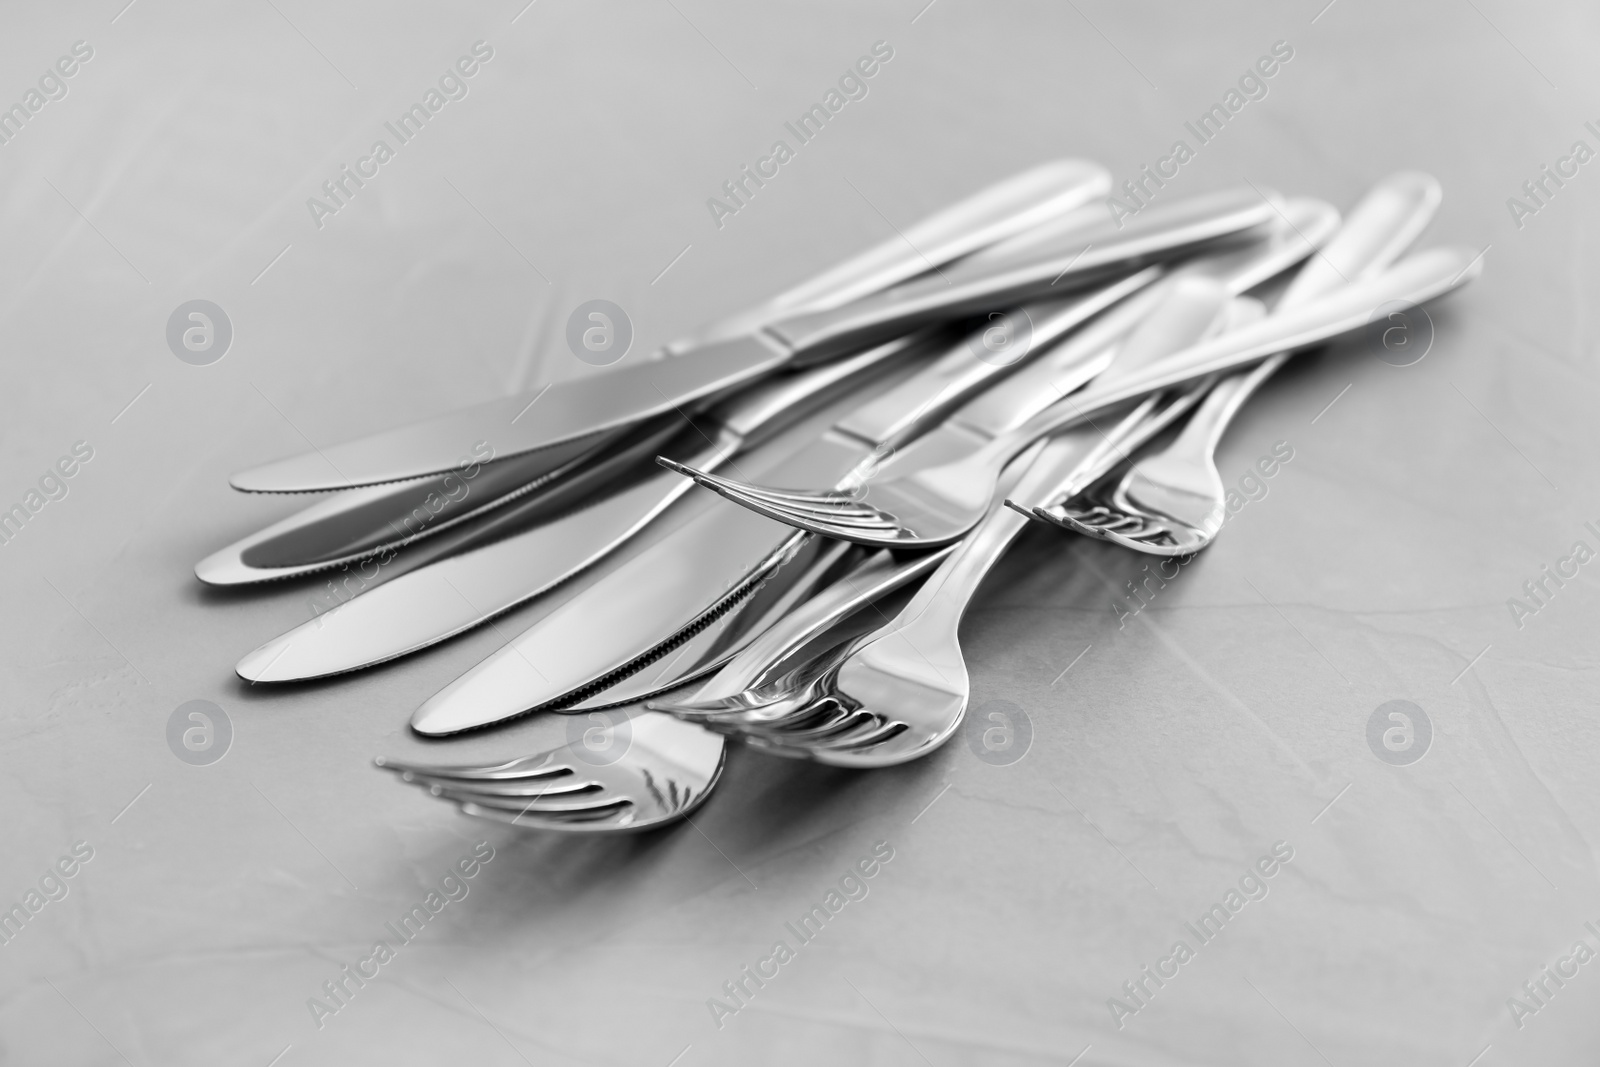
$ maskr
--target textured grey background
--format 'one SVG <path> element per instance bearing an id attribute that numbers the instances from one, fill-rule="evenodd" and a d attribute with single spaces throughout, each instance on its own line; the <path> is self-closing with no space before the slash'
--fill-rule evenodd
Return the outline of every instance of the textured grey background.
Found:
<path id="1" fill-rule="evenodd" d="M 1506 1001 L 1600 921 L 1593 637 L 1600 604 L 1588 569 L 1519 630 L 1505 602 L 1597 521 L 1592 222 L 1600 179 L 1591 163 L 1519 230 L 1505 202 L 1600 120 L 1593 6 L 1474 0 L 1212 5 L 1000 2 L 743 4 L 698 0 L 421 5 L 116 0 L 5 12 L 0 100 L 11 101 L 80 38 L 95 56 L 0 155 L 0 503 L 9 506 L 79 438 L 96 456 L 0 555 L 0 903 L 10 904 L 77 840 L 96 855 L 0 955 L 0 1061 L 18 1064 L 681 1063 L 1494 1064 L 1575 1062 L 1600 1050 L 1600 963 L 1587 966 L 1519 1030 Z M 558 339 L 570 307 L 603 296 L 629 309 L 643 346 L 752 301 L 1001 174 L 1061 154 L 1100 159 L 1121 178 L 1155 159 L 1276 40 L 1296 50 L 1271 87 L 1185 168 L 1170 196 L 1251 181 L 1347 204 L 1387 171 L 1420 166 L 1443 180 L 1447 201 L 1429 238 L 1491 247 L 1484 279 L 1433 312 L 1439 339 L 1422 364 L 1394 369 L 1357 342 L 1307 358 L 1265 387 L 1225 442 L 1219 465 L 1230 482 L 1281 439 L 1296 457 L 1146 611 L 1120 629 L 1111 603 L 1142 563 L 1108 547 L 1032 532 L 993 574 L 965 626 L 976 704 L 1009 699 L 1032 718 L 1034 747 L 1017 765 L 987 766 L 960 743 L 895 771 L 850 775 L 733 752 L 722 788 L 691 826 L 640 838 L 568 841 L 477 825 L 370 768 L 373 755 L 421 750 L 402 728 L 412 707 L 499 644 L 491 629 L 377 673 L 290 691 L 249 690 L 231 676 L 239 655 L 307 616 L 314 586 L 208 596 L 190 575 L 196 559 L 295 506 L 229 491 L 232 469 L 580 372 Z M 319 231 L 304 201 L 479 38 L 496 50 L 470 89 Z M 896 56 L 828 129 L 719 232 L 703 203 L 880 38 Z M 306 1001 L 482 839 L 498 850 L 470 890 L 319 1031 Z M 870 888 L 720 1031 L 705 1006 L 880 839 L 897 853 Z M 1106 1004 L 1278 840 L 1295 858 L 1145 1009 L 1117 1030 Z M 192 698 L 218 702 L 234 722 L 233 750 L 212 767 L 185 766 L 164 742 L 170 712 Z M 1368 750 L 1365 723 L 1378 704 L 1403 697 L 1426 708 L 1436 734 L 1422 762 L 1392 768 Z M 192 368 L 165 348 L 167 315 L 195 297 L 226 308 L 236 337 L 221 363 Z M 466 757 L 531 752 L 562 724 L 534 723 L 453 746 Z"/>

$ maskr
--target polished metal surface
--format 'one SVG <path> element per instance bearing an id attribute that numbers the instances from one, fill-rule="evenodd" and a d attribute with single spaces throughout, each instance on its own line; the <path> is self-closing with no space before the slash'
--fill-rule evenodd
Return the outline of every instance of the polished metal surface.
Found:
<path id="1" fill-rule="evenodd" d="M 1039 247 L 1030 243 L 1009 252 L 1002 246 L 994 251 L 995 258 L 968 264 L 959 262 L 937 273 L 833 310 L 798 315 L 767 325 L 766 332 L 789 346 L 800 360 L 826 359 L 872 339 L 940 318 L 986 314 L 1050 294 L 1066 293 L 1154 263 L 1181 257 L 1224 239 L 1266 235 L 1273 227 L 1280 209 L 1270 194 L 1246 187 L 1152 206 L 1131 220 L 1113 220 L 1108 213 L 1099 215 L 1090 226 L 1069 228 L 1058 240 Z"/>
<path id="2" fill-rule="evenodd" d="M 679 469 L 704 485 L 756 512 L 804 530 L 869 545 L 930 546 L 961 536 L 982 517 L 992 496 L 995 476 L 1008 460 L 1033 441 L 1090 418 L 1097 412 L 1150 392 L 1258 361 L 1279 351 L 1296 351 L 1365 326 L 1374 310 L 1386 303 L 1416 305 L 1443 294 L 1474 277 L 1481 269 L 1481 256 L 1466 249 L 1435 249 L 1415 255 L 1387 272 L 1212 341 L 1202 342 L 1144 367 L 1119 373 L 1116 369 L 1014 432 L 991 441 L 964 459 L 890 481 L 869 483 L 863 493 L 791 493 L 743 485 L 718 476 Z"/>
<path id="3" fill-rule="evenodd" d="M 886 767 L 920 758 L 946 742 L 960 724 L 969 699 L 970 681 L 958 634 L 960 620 L 980 582 L 1028 520 L 997 502 L 976 529 L 945 558 L 900 613 L 872 632 L 849 643 L 825 672 L 813 672 L 809 703 L 779 718 L 756 722 L 719 717 L 718 725 L 739 730 L 750 744 L 775 754 L 797 756 L 836 766 L 855 768 Z M 1046 500 L 1075 479 L 1104 443 L 1100 432 L 1081 429 L 1049 441 L 1037 441 L 1021 454 L 1002 478 L 1002 491 L 1024 500 Z"/>
<path id="4" fill-rule="evenodd" d="M 793 700 L 794 690 L 784 682 L 792 663 L 789 658 L 856 612 L 933 570 L 952 549 L 954 545 L 899 560 L 887 550 L 881 550 L 769 627 L 704 684 L 667 700 L 651 702 L 648 706 L 690 719 L 736 713 L 743 715 L 759 710 L 768 714 L 775 702 Z"/>
<path id="5" fill-rule="evenodd" d="M 307 508 L 210 555 L 196 564 L 195 575 L 208 585 L 227 586 L 299 577 L 394 553 L 503 508 L 522 516 L 541 505 L 548 495 L 540 491 L 583 468 L 594 466 L 597 455 L 611 450 L 623 433 L 585 438 L 562 464 L 552 468 L 547 454 L 527 455 L 490 463 L 485 455 L 469 456 L 451 474 L 347 490 L 319 500 Z M 622 451 L 630 454 L 661 448 L 676 434 L 677 426 L 656 424 L 634 435 Z M 491 452 L 486 440 L 477 442 L 479 453 Z M 459 539 L 451 538 L 452 547 L 459 547 Z"/>
<path id="6" fill-rule="evenodd" d="M 608 718 L 583 727 L 579 737 L 558 749 L 490 765 L 430 765 L 379 757 L 377 765 L 459 807 L 465 814 L 521 827 L 575 834 L 646 830 L 680 820 L 702 804 L 716 784 L 724 766 L 725 746 L 720 735 L 660 713 L 637 712 Z"/>
<path id="7" fill-rule="evenodd" d="M 1037 517 L 1135 550 L 1161 556 L 1187 555 L 1206 547 L 1220 530 L 1225 518 L 1225 487 L 1216 466 L 1215 452 L 1229 422 L 1252 393 L 1281 366 L 1288 356 L 1278 353 L 1252 369 L 1225 377 L 1213 387 L 1179 435 L 1163 449 L 1140 458 L 1120 478 L 1072 499 L 1033 509 Z M 1298 272 L 1278 304 L 1286 309 L 1356 278 L 1371 276 L 1398 259 L 1432 219 L 1442 199 L 1442 188 L 1430 175 L 1404 171 L 1378 182 L 1355 207 L 1338 234 Z"/>
<path id="8" fill-rule="evenodd" d="M 4 19 L 16 110 L 0 134 L 4 434 L 0 792 L 5 808 L 0 1060 L 22 1064 L 328 1067 L 905 1063 L 1122 1067 L 1591 1063 L 1600 1049 L 1573 948 L 1596 944 L 1600 810 L 1587 679 L 1600 603 L 1583 561 L 1600 532 L 1596 479 L 1593 157 L 1594 10 L 1579 4 L 1120 4 L 584 4 L 206 5 L 118 1 L 106 8 L 10 4 Z M 1423 165 L 1448 189 L 1427 243 L 1491 247 L 1474 286 L 1286 361 L 1234 414 L 1214 454 L 1230 517 L 1203 552 L 1166 559 L 1030 522 L 971 594 L 957 631 L 968 706 L 944 745 L 879 772 L 782 757 L 843 715 L 784 679 L 897 618 L 928 575 L 862 599 L 973 534 L 936 549 L 885 550 L 806 535 L 862 584 L 791 602 L 809 566 L 800 553 L 718 619 L 662 622 L 681 643 L 591 699 L 632 698 L 710 660 L 778 615 L 734 657 L 804 642 L 754 681 L 790 700 L 694 721 L 725 758 L 710 788 L 664 790 L 643 834 L 618 810 L 517 814 L 554 782 L 487 786 L 458 776 L 567 748 L 577 777 L 618 719 L 543 713 L 441 739 L 408 728 L 420 701 L 604 580 L 725 499 L 692 489 L 588 566 L 481 625 L 371 670 L 290 685 L 250 683 L 230 668 L 249 649 L 427 566 L 559 522 L 667 471 L 594 465 L 394 549 L 372 504 L 448 476 L 482 431 L 432 475 L 316 496 L 235 493 L 230 472 L 496 398 L 521 396 L 519 428 L 594 367 L 562 338 L 599 297 L 632 319 L 634 364 L 727 311 L 756 306 L 868 245 L 914 259 L 940 240 L 917 220 L 998 176 L 1072 150 L 1102 161 L 1114 204 L 1068 207 L 1020 226 L 1002 252 L 1063 247 L 1103 209 L 1134 217 L 1235 183 L 1318 196 L 1347 210 L 1386 172 Z M 335 495 L 354 513 L 276 530 L 274 562 L 307 572 L 223 589 L 195 579 L 196 560 Z M 770 438 L 750 435 L 714 474 L 767 485 L 778 462 L 912 368 L 899 365 Z M 353 165 L 478 37 L 495 55 L 376 176 Z M 947 413 L 890 448 L 855 438 L 882 480 L 926 466 L 934 443 L 961 443 Z M 832 88 L 853 95 L 775 176 L 751 164 Z M 371 764 L 378 754 L 492 795 L 483 818 Z M 693 463 L 723 437 L 720 393 L 657 452 Z M 1204 378 L 1128 397 L 1094 424 L 1147 426 Z M 201 298 L 230 342 L 203 355 L 163 331 Z M 1190 264 L 1186 255 L 1036 356 L 1041 362 Z M 880 38 L 895 60 L 842 88 L 839 72 Z M 80 37 L 95 57 L 58 81 L 37 74 Z M 994 371 L 969 349 L 994 405 L 1030 360 Z M 434 523 L 481 504 L 482 475 Z M 938 269 L 978 269 L 998 256 L 980 248 Z M 851 714 L 905 718 L 895 695 Z M 805 640 L 839 601 L 858 610 Z M 721 671 L 658 698 L 686 701 Z"/>
<path id="9" fill-rule="evenodd" d="M 660 462 L 756 512 L 822 535 L 902 547 L 924 547 L 961 536 L 986 513 L 997 478 L 1015 456 L 1035 439 L 1020 436 L 1040 414 L 1096 376 L 1151 363 L 1184 351 L 1200 339 L 1219 333 L 1228 321 L 1228 289 L 1212 277 L 1179 276 L 1149 293 L 1149 300 L 1132 302 L 1127 314 L 1103 324 L 1107 330 L 1130 328 L 1113 346 L 1092 333 L 1081 340 L 1095 356 L 1076 363 L 1077 379 L 1064 381 L 1050 361 L 1031 366 L 1005 383 L 998 396 L 978 399 L 973 419 L 959 411 L 936 435 L 924 438 L 861 483 L 825 492 L 750 487 L 673 461 Z"/>

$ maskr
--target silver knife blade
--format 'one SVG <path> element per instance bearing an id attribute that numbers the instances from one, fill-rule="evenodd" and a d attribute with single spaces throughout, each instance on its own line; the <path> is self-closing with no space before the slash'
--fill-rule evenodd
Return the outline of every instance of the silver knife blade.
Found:
<path id="1" fill-rule="evenodd" d="M 736 605 L 761 580 L 803 544 L 805 536 L 737 506 L 721 502 L 586 589 L 584 595 L 561 606 L 423 704 L 412 716 L 412 729 L 429 736 L 446 735 L 517 717 L 564 698 L 581 698 L 591 688 L 636 666 L 637 655 L 615 656 L 616 649 L 666 653 L 682 630 L 677 623 Z M 826 467 L 815 450 L 803 457 L 814 465 L 788 468 L 792 476 L 823 479 L 842 476 L 858 459 L 859 446 Z M 704 593 L 708 588 L 717 591 L 709 606 Z"/>
<path id="2" fill-rule="evenodd" d="M 624 432 L 579 442 L 568 461 L 551 470 L 538 454 L 526 454 L 498 463 L 488 461 L 494 450 L 491 442 L 479 440 L 482 456 L 464 458 L 456 471 L 437 477 L 363 487 L 321 497 L 314 504 L 211 554 L 195 565 L 196 577 L 209 585 L 228 586 L 281 580 L 346 566 L 432 538 L 499 509 L 524 514 L 529 509 L 511 504 L 549 498 L 552 481 L 564 488 L 581 467 L 587 475 L 595 466 L 596 453 L 609 453 L 598 465 L 614 471 L 616 458 L 658 452 L 681 428 L 659 419 L 632 436 Z M 617 449 L 618 438 L 634 438 Z"/>
<path id="3" fill-rule="evenodd" d="M 463 442 L 493 436 L 504 457 L 531 451 L 689 406 L 751 381 L 787 364 L 826 358 L 933 321 L 1005 306 L 1053 291 L 1066 292 L 1152 261 L 1182 254 L 1206 242 L 1246 232 L 1269 223 L 1276 208 L 1252 189 L 1231 191 L 1150 208 L 1119 229 L 1109 223 L 1075 233 L 1060 247 L 1036 249 L 963 275 L 960 268 L 828 311 L 797 315 L 739 337 L 712 342 L 680 355 L 642 362 L 610 373 L 547 386 L 532 398 L 510 397 L 237 473 L 231 483 L 242 491 L 275 492 L 331 490 L 440 473 L 452 463 Z"/>

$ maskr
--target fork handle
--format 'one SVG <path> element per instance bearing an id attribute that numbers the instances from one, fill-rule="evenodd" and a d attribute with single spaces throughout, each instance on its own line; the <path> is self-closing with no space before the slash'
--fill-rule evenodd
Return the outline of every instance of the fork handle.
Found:
<path id="1" fill-rule="evenodd" d="M 1185 455 L 1213 455 L 1230 422 L 1253 392 L 1287 360 L 1288 353 L 1279 353 L 1246 372 L 1235 373 L 1217 382 L 1170 447 L 1173 453 Z"/>
<path id="2" fill-rule="evenodd" d="M 1353 278 L 1369 278 L 1392 265 L 1432 219 L 1443 196 L 1438 181 L 1424 172 L 1402 171 L 1380 181 L 1357 204 L 1343 226 L 1323 250 L 1300 269 L 1279 302 L 1279 310 L 1293 309 L 1335 290 Z M 1187 455 L 1212 455 L 1233 417 L 1258 387 L 1282 366 L 1289 354 L 1280 352 L 1248 371 L 1236 373 L 1219 382 L 1172 447 Z"/>
<path id="3" fill-rule="evenodd" d="M 1004 553 L 1018 533 L 1028 525 L 1029 517 L 1004 505 L 1008 497 L 1031 505 L 1044 503 L 1065 484 L 1071 484 L 1099 459 L 1105 447 L 1100 432 L 1088 428 L 1035 442 L 1006 467 L 990 510 L 980 524 L 967 535 L 927 580 L 900 617 L 919 621 L 931 613 L 943 611 L 955 616 L 948 623 L 954 627 L 988 571 Z"/>

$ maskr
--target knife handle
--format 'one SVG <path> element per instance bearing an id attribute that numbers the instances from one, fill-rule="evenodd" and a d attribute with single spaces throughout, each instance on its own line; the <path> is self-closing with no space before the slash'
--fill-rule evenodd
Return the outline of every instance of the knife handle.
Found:
<path id="1" fill-rule="evenodd" d="M 1088 285 L 1184 254 L 1210 242 L 1242 235 L 1270 225 L 1280 209 L 1250 186 L 1152 207 L 1118 226 L 1108 218 L 1071 230 L 1051 247 L 1030 246 L 1015 255 L 986 258 L 975 266 L 959 263 L 946 270 L 832 310 L 806 312 L 766 326 L 764 332 L 792 350 L 791 362 L 802 367 L 929 322 L 1006 310 L 1025 300 L 1067 295 Z"/>
<path id="2" fill-rule="evenodd" d="M 805 310 L 830 309 L 890 287 L 993 244 L 1030 231 L 1108 193 L 1111 177 L 1102 166 L 1083 160 L 1065 159 L 1046 162 L 991 184 L 927 216 L 893 236 L 746 311 L 718 321 L 695 336 L 666 346 L 674 354 L 707 342 L 747 333 L 767 322 Z"/>

